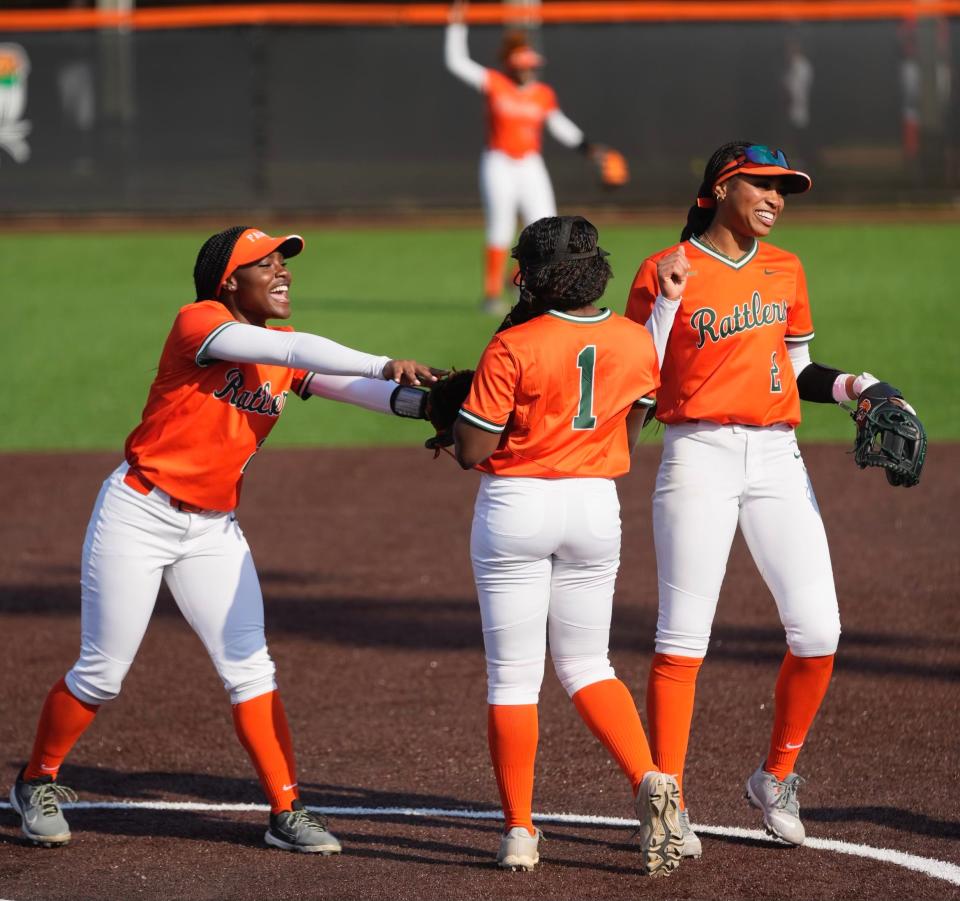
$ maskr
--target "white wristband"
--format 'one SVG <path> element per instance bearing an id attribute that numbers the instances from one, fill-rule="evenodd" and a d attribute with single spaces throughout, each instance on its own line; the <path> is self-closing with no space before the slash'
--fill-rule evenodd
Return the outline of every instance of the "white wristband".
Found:
<path id="1" fill-rule="evenodd" d="M 870 373 L 865 372 L 855 378 L 853 385 L 854 398 L 858 398 L 866 389 L 881 381 Z"/>
<path id="2" fill-rule="evenodd" d="M 834 401 L 838 404 L 842 404 L 848 401 L 857 400 L 864 391 L 879 380 L 871 374 L 865 372 L 856 377 L 848 373 L 841 374 L 835 380 L 832 387 L 832 394 Z M 851 378 L 853 379 L 852 388 L 853 394 L 848 393 L 847 384 Z"/>
<path id="3" fill-rule="evenodd" d="M 850 378 L 852 378 L 852 374 L 843 373 L 837 376 L 832 386 L 832 396 L 834 401 L 838 404 L 842 404 L 848 401 L 856 399 L 851 397 L 847 391 L 847 384 Z"/>

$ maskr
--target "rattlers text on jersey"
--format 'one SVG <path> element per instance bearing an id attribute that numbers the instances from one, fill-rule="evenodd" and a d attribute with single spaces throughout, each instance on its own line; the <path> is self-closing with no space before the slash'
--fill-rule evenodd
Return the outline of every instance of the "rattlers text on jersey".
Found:
<path id="1" fill-rule="evenodd" d="M 721 424 L 767 425 L 774 423 L 798 424 L 800 420 L 799 394 L 787 352 L 788 342 L 808 342 L 814 335 L 803 269 L 797 257 L 771 245 L 758 242 L 741 259 L 733 261 L 694 237 L 683 245 L 690 264 L 686 288 L 668 340 L 662 367 L 662 384 L 657 396 L 657 418 L 669 424 L 702 419 Z M 643 324 L 649 317 L 659 290 L 656 264 L 672 247 L 645 260 L 633 282 L 625 315 Z"/>
<path id="2" fill-rule="evenodd" d="M 505 435 L 498 450 L 477 468 L 493 475 L 550 478 L 614 478 L 629 471 L 629 454 L 625 418 L 635 403 L 650 404 L 659 379 L 655 348 L 647 329 L 605 309 L 596 315 L 584 317 L 552 311 L 495 335 L 480 360 L 471 391 L 459 413 L 470 425 Z"/>
<path id="3" fill-rule="evenodd" d="M 230 362 L 205 358 L 204 349 L 215 334 L 237 322 L 220 302 L 208 300 L 181 307 L 161 354 L 158 370 L 139 424 L 126 440 L 125 455 L 128 464 L 169 495 L 204 509 L 227 512 L 237 507 L 243 470 L 276 423 L 290 390 L 302 394 L 307 373 L 279 366 Z M 290 332 L 290 327 L 267 327 Z"/>
<path id="4" fill-rule="evenodd" d="M 541 149 L 543 125 L 548 114 L 559 107 L 553 88 L 539 82 L 533 82 L 524 85 L 518 84 L 504 74 L 488 68 L 483 89 L 486 99 L 487 129 L 487 145 L 489 149 L 500 151 L 517 160 L 530 153 L 539 153 Z"/>

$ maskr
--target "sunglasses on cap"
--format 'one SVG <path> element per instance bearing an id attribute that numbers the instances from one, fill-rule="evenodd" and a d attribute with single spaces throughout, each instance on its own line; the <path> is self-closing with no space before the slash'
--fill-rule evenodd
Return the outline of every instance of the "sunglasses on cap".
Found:
<path id="1" fill-rule="evenodd" d="M 791 168 L 783 151 L 779 149 L 775 151 L 765 145 L 749 145 L 743 149 L 742 154 L 722 169 L 714 183 L 717 184 L 729 177 L 737 170 L 750 164 L 760 166 L 772 166 L 787 169 Z"/>
<path id="2" fill-rule="evenodd" d="M 743 152 L 747 161 L 757 164 L 764 165 L 773 165 L 780 166 L 784 168 L 790 168 L 787 158 L 781 149 L 773 150 L 765 145 L 751 145 L 744 148 Z"/>

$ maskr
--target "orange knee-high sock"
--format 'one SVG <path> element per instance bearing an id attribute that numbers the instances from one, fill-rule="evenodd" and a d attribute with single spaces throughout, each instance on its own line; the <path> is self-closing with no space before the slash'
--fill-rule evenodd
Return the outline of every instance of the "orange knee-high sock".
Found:
<path id="1" fill-rule="evenodd" d="M 506 248 L 487 246 L 485 253 L 485 263 L 484 294 L 486 298 L 499 298 L 503 291 L 505 266 L 508 252 Z"/>
<path id="2" fill-rule="evenodd" d="M 775 709 L 774 724 L 769 751 L 763 768 L 781 780 L 785 779 L 793 770 L 801 748 L 827 690 L 833 669 L 834 655 L 802 658 L 795 656 L 788 650 L 781 666 L 775 690 Z"/>
<path id="3" fill-rule="evenodd" d="M 24 772 L 24 781 L 31 781 L 46 775 L 56 780 L 60 766 L 71 749 L 96 716 L 100 706 L 81 701 L 69 691 L 62 677 L 51 689 L 43 705 L 30 758 Z"/>
<path id="4" fill-rule="evenodd" d="M 645 774 L 655 768 L 649 747 L 634 700 L 626 686 L 618 679 L 608 679 L 588 685 L 575 693 L 572 699 L 579 714 L 591 731 L 607 749 L 630 781 L 632 789 L 636 792 Z"/>
<path id="5" fill-rule="evenodd" d="M 647 698 L 647 712 L 652 754 L 657 769 L 676 776 L 681 792 L 681 805 L 686 806 L 682 796 L 684 767 L 694 706 L 696 681 L 703 659 L 658 653 L 654 656 L 648 681 Z"/>
<path id="6" fill-rule="evenodd" d="M 517 826 L 524 826 L 531 835 L 535 834 L 532 818 L 532 802 L 534 779 L 534 767 L 538 738 L 538 713 L 536 705 L 488 705 L 488 742 L 495 775 L 499 790 L 505 821 L 505 832 Z"/>
<path id="7" fill-rule="evenodd" d="M 291 809 L 292 802 L 299 798 L 292 741 L 284 708 L 278 692 L 275 690 L 234 705 L 232 709 L 235 729 L 241 743 L 251 758 L 273 813 Z"/>

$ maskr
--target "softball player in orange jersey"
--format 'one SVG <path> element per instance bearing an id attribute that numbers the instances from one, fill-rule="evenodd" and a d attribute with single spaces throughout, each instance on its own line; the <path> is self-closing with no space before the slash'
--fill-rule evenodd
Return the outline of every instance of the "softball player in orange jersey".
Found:
<path id="1" fill-rule="evenodd" d="M 251 758 L 272 810 L 265 842 L 287 850 L 327 854 L 341 851 L 338 840 L 300 804 L 291 739 L 264 634 L 263 601 L 253 560 L 235 514 L 244 471 L 273 428 L 291 391 L 305 399 L 312 394 L 348 401 L 374 410 L 421 416 L 424 393 L 409 385 L 435 380 L 427 368 L 414 362 L 364 354 L 315 335 L 266 325 L 266 320 L 289 318 L 291 277 L 285 262 L 304 247 L 299 235 L 273 238 L 254 228 L 235 227 L 210 238 L 200 251 L 194 272 L 197 301 L 181 308 L 166 341 L 142 417 L 126 442 L 125 460 L 102 485 L 87 531 L 82 557 L 82 633 L 79 659 L 47 695 L 32 752 L 9 795 L 27 838 L 48 846 L 68 843 L 71 833 L 57 801 L 76 796 L 56 781 L 63 760 L 104 703 L 117 696 L 147 628 L 162 578 L 205 647 L 231 699 L 236 733 Z"/>
<path id="2" fill-rule="evenodd" d="M 480 183 L 486 222 L 486 243 L 484 289 L 484 308 L 490 313 L 502 315 L 507 310 L 502 295 L 508 249 L 514 237 L 518 214 L 524 226 L 542 217 L 557 216 L 554 192 L 541 154 L 542 132 L 545 124 L 553 137 L 564 146 L 591 154 L 592 149 L 580 128 L 561 112 L 554 89 L 536 80 L 536 72 L 545 62 L 520 33 L 507 34 L 501 52 L 505 73 L 486 68 L 470 59 L 467 44 L 467 27 L 463 20 L 466 3 L 457 3 L 452 8 L 445 39 L 445 61 L 448 71 L 485 96 L 487 139 L 480 165 Z"/>
<path id="3" fill-rule="evenodd" d="M 651 336 L 644 328 L 596 305 L 611 274 L 593 226 L 581 217 L 549 217 L 524 228 L 515 251 L 522 278 L 521 298 L 541 314 L 495 335 L 484 352 L 454 429 L 457 461 L 482 473 L 472 530 L 471 553 L 481 613 L 488 677 L 488 732 L 490 752 L 504 810 L 505 830 L 497 858 L 500 867 L 530 869 L 538 862 L 539 833 L 531 817 L 538 726 L 537 703 L 543 675 L 547 632 L 556 673 L 585 723 L 610 752 L 631 783 L 640 820 L 644 867 L 652 876 L 671 872 L 680 861 L 679 791 L 674 779 L 656 771 L 633 699 L 610 665 L 608 651 L 612 603 L 620 546 L 619 504 L 614 479 L 629 470 L 628 429 L 637 430 L 658 383 L 658 368 Z"/>
<path id="4" fill-rule="evenodd" d="M 663 453 L 652 504 L 660 590 L 656 650 L 648 685 L 648 722 L 656 766 L 682 779 L 698 671 L 705 654 L 730 547 L 738 525 L 777 605 L 788 646 L 776 686 L 773 732 L 766 757 L 746 783 L 747 798 L 761 812 L 767 829 L 785 842 L 799 846 L 806 836 L 799 815 L 795 762 L 828 686 L 840 633 L 838 606 L 823 523 L 793 430 L 800 420 L 800 400 L 839 403 L 855 399 L 870 386 L 893 389 L 866 373 L 856 376 L 811 362 L 808 347 L 814 333 L 803 269 L 796 256 L 757 240 L 768 235 L 783 210 L 785 194 L 808 191 L 811 178 L 790 168 L 782 152 L 738 141 L 722 146 L 711 158 L 679 244 L 644 261 L 631 288 L 626 316 L 651 326 L 662 363 L 662 385 L 657 397 L 657 418 L 666 425 Z M 700 856 L 701 845 L 683 809 L 684 856 Z"/>

